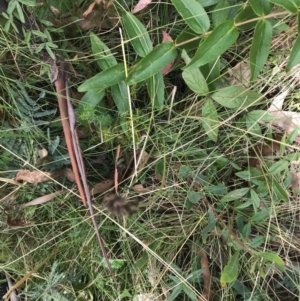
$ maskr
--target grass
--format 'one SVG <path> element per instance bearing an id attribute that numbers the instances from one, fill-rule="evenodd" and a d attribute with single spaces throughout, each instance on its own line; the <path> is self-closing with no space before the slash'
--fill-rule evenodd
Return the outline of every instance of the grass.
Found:
<path id="1" fill-rule="evenodd" d="M 50 20 L 61 23 L 55 26 L 43 26 L 50 31 L 52 42 L 59 47 L 52 52 L 62 53 L 73 65 L 75 73 L 70 75 L 73 102 L 78 114 L 79 130 L 84 130 L 86 135 L 80 142 L 90 186 L 113 178 L 118 144 L 121 149 L 121 155 L 117 163 L 120 174 L 125 174 L 119 185 L 119 192 L 129 203 L 138 200 L 139 210 L 131 215 L 114 215 L 103 204 L 106 192 L 96 196 L 93 201 L 100 232 L 106 245 L 117 280 L 112 279 L 99 248 L 89 213 L 79 200 L 76 185 L 64 177 L 37 184 L 23 183 L 17 186 L 1 181 L 0 269 L 8 274 L 18 284 L 18 290 L 23 300 L 148 300 L 195 300 L 203 300 L 207 287 L 212 291 L 211 300 L 295 300 L 299 298 L 299 266 L 298 193 L 293 191 L 291 163 L 298 160 L 298 147 L 289 136 L 278 137 L 272 128 L 260 125 L 257 131 L 247 128 L 246 114 L 258 110 L 266 110 L 274 98 L 285 87 L 291 87 L 284 106 L 285 110 L 298 111 L 297 67 L 287 74 L 284 70 L 289 52 L 285 45 L 285 41 L 293 41 L 297 32 L 295 17 L 282 15 L 280 22 L 290 25 L 289 29 L 274 36 L 269 60 L 255 83 L 247 85 L 247 89 L 265 94 L 265 101 L 256 106 L 236 110 L 217 105 L 219 137 L 214 143 L 203 126 L 202 108 L 207 98 L 195 94 L 186 85 L 181 74 L 182 60 L 178 58 L 169 74 L 165 76 L 165 101 L 161 110 L 152 107 L 144 83 L 130 86 L 132 110 L 125 121 L 120 119 L 110 92 L 93 110 L 80 106 L 76 91 L 78 85 L 98 73 L 99 69 L 91 50 L 89 33 L 76 25 L 68 26 L 72 19 L 60 20 L 51 15 Z M 59 116 L 55 91 L 49 77 L 49 68 L 41 58 L 18 40 L 13 31 L 4 32 L 4 22 L 0 31 L 1 88 L 0 107 L 0 177 L 12 179 L 20 169 L 54 171 L 70 166 Z M 161 30 L 166 30 L 174 38 L 186 27 L 171 3 L 157 2 L 137 15 L 147 29 L 154 44 L 161 42 Z M 248 59 L 253 34 L 251 30 L 242 32 L 236 44 L 223 55 L 221 61 L 222 74 L 216 91 L 233 84 L 234 67 Z M 118 62 L 134 63 L 138 57 L 126 39 L 122 42 L 117 28 L 103 32 L 96 27 L 95 31 L 114 54 Z M 137 177 L 125 178 L 127 169 L 134 152 L 150 154 L 146 164 L 138 169 Z M 22 209 L 21 205 L 41 196 L 62 189 L 66 190 L 64 194 L 47 203 Z M 73 1 L 65 1 L 64 6 L 53 2 L 64 14 L 64 9 L 77 17 Z M 114 2 L 116 12 L 130 11 L 131 1 Z M 35 8 L 37 21 L 47 20 L 47 10 Z M 38 149 L 48 149 L 48 157 L 38 166 Z M 86 1 L 77 1 L 78 9 L 85 8 L 91 3 Z M 138 191 L 135 184 L 142 184 L 144 189 Z M 256 158 L 257 166 L 251 165 L 251 158 Z M 271 152 L 261 151 L 270 144 Z M 271 169 L 277 163 L 279 172 Z M 208 277 L 210 284 L 204 282 Z"/>

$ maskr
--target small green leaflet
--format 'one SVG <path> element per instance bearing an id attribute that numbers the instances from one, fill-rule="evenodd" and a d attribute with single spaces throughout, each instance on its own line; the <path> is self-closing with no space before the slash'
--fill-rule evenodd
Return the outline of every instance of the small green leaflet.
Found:
<path id="1" fill-rule="evenodd" d="M 284 270 L 285 264 L 281 257 L 278 255 L 274 253 L 270 252 L 256 252 L 255 254 L 258 258 L 262 258 L 267 261 L 274 262 L 277 267 Z"/>
<path id="2" fill-rule="evenodd" d="M 283 171 L 288 169 L 289 163 L 288 161 L 284 160 L 280 160 L 278 161 L 272 165 L 269 169 L 269 174 L 274 176 L 275 175 L 276 175 Z"/>
<path id="3" fill-rule="evenodd" d="M 195 55 L 185 69 L 186 70 L 195 68 L 204 65 L 209 62 L 215 60 L 219 56 L 225 52 L 228 48 L 234 44 L 237 39 L 239 34 L 238 30 L 234 27 L 234 23 L 231 21 L 225 21 L 215 28 L 211 33 L 199 46 L 197 50 Z"/>
<path id="4" fill-rule="evenodd" d="M 102 90 L 106 88 L 114 85 L 126 79 L 125 78 L 124 64 L 122 63 L 115 65 L 105 70 L 91 78 L 87 80 L 77 88 L 79 92 L 83 92 L 91 90 Z"/>
<path id="5" fill-rule="evenodd" d="M 195 204 L 199 202 L 201 198 L 201 196 L 199 192 L 192 191 L 188 191 L 187 195 L 188 199 L 191 203 Z"/>
<path id="6" fill-rule="evenodd" d="M 147 89 L 150 99 L 151 99 L 152 107 L 158 109 L 162 109 L 164 104 L 164 95 L 165 89 L 164 80 L 163 76 L 161 72 L 158 72 L 158 73 L 151 77 L 147 80 Z"/>
<path id="7" fill-rule="evenodd" d="M 290 11 L 291 13 L 296 14 L 298 10 L 299 4 L 300 6 L 299 0 L 268 0 L 271 2 L 278 5 L 282 6 L 286 9 Z"/>
<path id="8" fill-rule="evenodd" d="M 236 86 L 231 86 L 218 90 L 216 93 L 212 94 L 212 98 L 221 105 L 228 108 L 235 109 L 241 109 L 246 108 L 253 105 L 258 105 L 260 100 L 263 98 L 263 95 L 257 92 L 245 88 L 242 86 L 238 85 Z"/>
<path id="9" fill-rule="evenodd" d="M 257 24 L 255 28 L 252 45 L 250 51 L 250 61 L 251 77 L 250 81 L 256 80 L 260 72 L 263 68 L 266 62 L 269 55 L 271 45 L 272 37 L 272 26 L 270 22 L 266 20 L 260 20 Z"/>
<path id="10" fill-rule="evenodd" d="M 105 70 L 117 64 L 117 60 L 115 58 L 112 54 L 109 48 L 93 33 L 91 33 L 90 36 L 92 51 L 94 55 L 96 61 L 99 66 L 102 70 Z"/>
<path id="11" fill-rule="evenodd" d="M 205 32 L 209 29 L 210 25 L 209 17 L 208 16 L 206 12 L 200 4 L 195 0 L 171 0 L 176 9 L 190 28 L 195 32 L 199 34 Z"/>
<path id="12" fill-rule="evenodd" d="M 258 16 L 262 16 L 266 15 L 270 12 L 271 8 L 271 6 L 269 0 L 249 0 L 250 3 L 253 9 Z"/>
<path id="13" fill-rule="evenodd" d="M 202 109 L 202 124 L 206 133 L 211 140 L 215 142 L 216 142 L 218 137 L 219 125 L 218 114 L 214 104 L 210 99 L 207 99 Z"/>
<path id="14" fill-rule="evenodd" d="M 286 68 L 287 73 L 289 71 L 300 62 L 300 36 L 298 36 L 292 48 Z"/>
<path id="15" fill-rule="evenodd" d="M 195 69 L 188 70 L 184 70 L 182 74 L 182 76 L 185 82 L 190 89 L 194 92 L 199 95 L 204 95 L 208 93 L 209 91 L 206 81 L 199 68 L 195 68 Z M 182 57 L 185 61 L 187 65 L 191 60 L 185 50 L 183 50 L 182 53 Z"/>
<path id="16" fill-rule="evenodd" d="M 175 48 L 173 41 L 169 41 L 162 43 L 156 47 L 148 54 L 137 63 L 129 73 L 126 81 L 128 85 L 132 85 L 147 79 L 159 72 L 165 67 L 172 62 L 173 62 L 177 55 L 177 51 Z"/>
<path id="17" fill-rule="evenodd" d="M 230 192 L 221 199 L 220 202 L 223 203 L 229 202 L 240 198 L 244 196 L 248 193 L 250 189 L 248 188 L 241 188 Z"/>
<path id="18" fill-rule="evenodd" d="M 152 43 L 150 39 L 150 37 L 147 30 L 144 26 L 134 15 L 129 12 L 125 12 L 122 17 L 122 21 L 126 31 L 128 37 L 134 49 L 139 56 L 144 57 L 153 49 Z"/>
<path id="19" fill-rule="evenodd" d="M 230 283 L 236 280 L 238 275 L 239 261 L 239 251 L 237 251 L 229 260 L 227 264 L 222 272 L 220 280 L 222 288 L 223 287 L 225 287 L 227 283 Z"/>

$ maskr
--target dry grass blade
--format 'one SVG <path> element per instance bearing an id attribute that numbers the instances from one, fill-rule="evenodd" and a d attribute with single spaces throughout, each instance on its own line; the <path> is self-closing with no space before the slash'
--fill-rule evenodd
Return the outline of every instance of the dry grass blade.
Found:
<path id="1" fill-rule="evenodd" d="M 50 201 L 57 196 L 63 193 L 63 190 L 59 190 L 59 191 L 45 195 L 41 197 L 35 199 L 27 203 L 22 205 L 22 207 L 26 207 L 39 205 L 47 202 Z"/>

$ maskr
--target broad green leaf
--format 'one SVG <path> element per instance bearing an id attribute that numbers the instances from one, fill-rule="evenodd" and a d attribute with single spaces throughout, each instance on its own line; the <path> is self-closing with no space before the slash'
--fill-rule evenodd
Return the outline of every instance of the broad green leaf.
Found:
<path id="1" fill-rule="evenodd" d="M 215 7 L 211 14 L 213 25 L 215 27 L 216 27 L 225 21 L 228 20 L 229 13 L 230 11 L 230 5 L 228 1 L 229 0 L 221 0 Z"/>
<path id="2" fill-rule="evenodd" d="M 258 208 L 260 204 L 260 200 L 261 201 L 257 193 L 252 189 L 251 188 L 250 195 L 251 193 L 251 198 L 253 202 L 254 208 Z"/>
<path id="3" fill-rule="evenodd" d="M 126 31 L 128 37 L 134 49 L 139 56 L 144 57 L 153 49 L 152 43 L 149 35 L 146 28 L 144 26 L 134 15 L 129 12 L 125 12 L 122 17 L 122 21 Z"/>
<path id="4" fill-rule="evenodd" d="M 234 200 L 239 199 L 244 196 L 248 193 L 250 189 L 248 188 L 241 188 L 230 192 L 219 201 L 222 203 L 224 203 L 229 202 Z"/>
<path id="5" fill-rule="evenodd" d="M 78 106 L 79 111 L 84 110 L 84 108 L 87 104 L 90 108 L 94 108 L 98 105 L 105 95 L 105 92 L 102 90 L 91 90 L 87 92 L 86 92 L 84 96 L 81 99 Z"/>
<path id="6" fill-rule="evenodd" d="M 255 255 L 259 258 L 263 258 L 265 260 L 272 262 L 274 262 L 278 267 L 283 269 L 285 267 L 285 263 L 284 262 L 280 256 L 274 253 L 270 252 L 256 252 Z"/>
<path id="7" fill-rule="evenodd" d="M 270 22 L 266 20 L 260 20 L 256 25 L 252 43 L 250 51 L 250 57 L 251 81 L 256 80 L 260 72 L 263 68 L 266 62 L 269 55 L 271 45 L 272 37 L 272 27 Z"/>
<path id="8" fill-rule="evenodd" d="M 262 16 L 266 15 L 270 12 L 271 8 L 271 6 L 269 0 L 249 0 L 250 4 L 252 7 L 254 11 L 258 16 Z"/>
<path id="9" fill-rule="evenodd" d="M 220 78 L 220 60 L 218 57 L 217 60 L 209 62 L 209 63 L 204 65 L 200 67 L 200 70 L 205 78 L 208 85 L 209 91 L 213 91 L 217 90 L 218 86 L 218 82 Z"/>
<path id="10" fill-rule="evenodd" d="M 248 117 L 258 122 L 272 122 L 274 120 L 274 116 L 270 113 L 268 111 L 262 110 L 253 110 L 247 114 L 247 118 Z"/>
<path id="11" fill-rule="evenodd" d="M 201 198 L 201 194 L 198 192 L 192 191 L 188 191 L 187 195 L 188 199 L 191 203 L 195 204 L 199 202 Z"/>
<path id="12" fill-rule="evenodd" d="M 182 73 L 182 76 L 185 82 L 190 89 L 195 93 L 199 95 L 206 95 L 209 91 L 206 81 L 199 68 L 195 68 L 195 69 L 184 70 Z"/>
<path id="13" fill-rule="evenodd" d="M 163 43 L 162 43 L 156 47 L 148 54 L 137 63 L 129 73 L 126 81 L 128 85 L 132 85 L 147 79 L 159 72 L 166 66 L 172 62 L 173 62 L 177 55 L 177 51 L 172 41 L 168 41 Z"/>
<path id="14" fill-rule="evenodd" d="M 200 3 L 202 7 L 208 7 L 216 4 L 220 1 L 218 0 L 198 0 L 196 1 Z"/>
<path id="15" fill-rule="evenodd" d="M 218 137 L 219 126 L 218 113 L 212 100 L 208 99 L 207 99 L 202 109 L 202 124 L 206 133 L 211 140 L 215 142 L 217 141 Z"/>
<path id="16" fill-rule="evenodd" d="M 262 98 L 262 94 L 245 88 L 242 86 L 230 86 L 219 90 L 213 94 L 212 93 L 212 98 L 217 102 L 223 106 L 228 108 L 235 109 L 240 109 L 259 104 L 258 100 Z"/>
<path id="17" fill-rule="evenodd" d="M 102 70 L 105 70 L 117 64 L 117 61 L 113 55 L 110 50 L 106 45 L 106 44 L 101 41 L 94 33 L 91 33 L 90 36 L 92 51 L 94 55 L 96 61 L 99 66 Z"/>
<path id="18" fill-rule="evenodd" d="M 190 174 L 191 170 L 192 169 L 188 166 L 184 165 L 182 165 L 179 170 L 178 177 L 181 179 L 186 179 L 189 174 Z"/>
<path id="19" fill-rule="evenodd" d="M 298 8 L 300 4 L 298 0 L 268 0 L 273 3 L 281 6 L 288 10 L 292 13 L 296 14 L 298 10 Z"/>
<path id="20" fill-rule="evenodd" d="M 300 62 L 300 36 L 298 36 L 292 48 L 286 68 L 287 73 L 289 71 Z"/>
<path id="21" fill-rule="evenodd" d="M 237 39 L 239 34 L 238 30 L 234 26 L 233 21 L 225 21 L 213 30 L 212 32 L 199 46 L 194 57 L 193 57 L 191 61 L 185 69 L 186 70 L 195 68 L 204 65 L 209 62 L 215 60 L 219 56 L 225 52 Z"/>
<path id="22" fill-rule="evenodd" d="M 199 34 L 205 32 L 209 29 L 210 25 L 209 17 L 208 16 L 206 12 L 200 4 L 195 0 L 171 0 L 176 9 L 190 28 L 195 32 Z"/>
<path id="23" fill-rule="evenodd" d="M 250 134 L 254 134 L 261 135 L 262 133 L 261 127 L 259 123 L 255 120 L 250 118 L 247 116 L 246 117 L 246 123 L 247 129 Z"/>
<path id="24" fill-rule="evenodd" d="M 263 221 L 267 219 L 271 216 L 272 210 L 271 208 L 267 208 L 269 209 L 264 209 L 256 213 L 251 217 L 250 221 L 253 222 L 259 222 Z"/>
<path id="25" fill-rule="evenodd" d="M 251 5 L 245 5 L 247 6 L 242 6 L 235 18 L 235 24 L 239 30 L 246 30 L 255 27 L 255 26 L 257 22 L 258 21 L 248 22 L 247 21 L 257 18 L 257 16 L 254 11 Z M 244 23 L 245 21 L 245 25 Z"/>
<path id="26" fill-rule="evenodd" d="M 269 169 L 269 174 L 274 176 L 275 175 L 279 174 L 281 171 L 286 170 L 287 170 L 289 163 L 288 161 L 284 160 L 280 160 L 278 161 L 272 165 Z"/>
<path id="27" fill-rule="evenodd" d="M 180 49 L 192 50 L 198 47 L 200 39 L 199 36 L 188 27 L 184 28 L 177 37 L 175 41 L 176 43 L 176 47 Z"/>
<path id="28" fill-rule="evenodd" d="M 91 78 L 87 80 L 82 84 L 78 87 L 78 91 L 81 92 L 92 90 L 102 90 L 106 88 L 114 85 L 124 80 L 125 80 L 125 74 L 124 65 L 125 64 L 122 63 L 115 65 L 105 70 Z"/>
<path id="29" fill-rule="evenodd" d="M 158 109 L 162 109 L 164 104 L 164 95 L 165 89 L 164 80 L 163 76 L 161 72 L 159 72 L 147 80 L 147 89 L 150 99 L 151 99 L 152 107 Z"/>
<path id="30" fill-rule="evenodd" d="M 225 287 L 227 283 L 230 283 L 236 280 L 238 275 L 239 261 L 239 251 L 237 251 L 229 260 L 227 264 L 224 268 L 221 274 L 220 282 L 222 287 Z"/>
<path id="31" fill-rule="evenodd" d="M 127 87 L 126 83 L 123 80 L 115 85 L 114 84 L 111 88 L 111 93 L 114 100 L 114 102 L 117 108 L 120 115 L 127 114 L 129 111 L 129 103 Z"/>
<path id="32" fill-rule="evenodd" d="M 289 195 L 287 191 L 283 188 L 282 184 L 281 184 L 273 177 L 270 181 L 271 185 L 272 183 L 271 190 L 274 194 L 274 198 L 276 202 L 274 203 L 279 203 L 279 201 L 283 200 L 287 202 L 289 202 Z"/>

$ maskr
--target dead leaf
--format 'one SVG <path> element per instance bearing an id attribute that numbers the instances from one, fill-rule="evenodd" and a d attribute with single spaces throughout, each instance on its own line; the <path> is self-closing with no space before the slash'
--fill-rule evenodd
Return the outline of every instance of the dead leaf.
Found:
<path id="1" fill-rule="evenodd" d="M 250 68 L 249 63 L 248 61 L 241 61 L 232 68 L 228 70 L 229 78 L 229 84 L 232 85 L 236 85 L 241 84 L 248 88 L 251 85 L 249 84 L 251 77 L 251 72 Z"/>
<path id="2" fill-rule="evenodd" d="M 17 228 L 22 227 L 26 225 L 30 224 L 30 221 L 27 220 L 23 218 L 14 218 L 8 215 L 6 221 L 7 225 L 10 227 Z"/>
<path id="3" fill-rule="evenodd" d="M 38 154 L 40 158 L 43 158 L 47 156 L 48 155 L 48 151 L 44 148 L 42 149 L 38 149 Z"/>
<path id="4" fill-rule="evenodd" d="M 136 192 L 142 193 L 146 193 L 151 191 L 150 189 L 146 188 L 141 184 L 137 184 L 133 186 L 133 190 Z"/>
<path id="5" fill-rule="evenodd" d="M 136 213 L 138 209 L 138 200 L 135 199 L 128 201 L 125 198 L 114 193 L 110 193 L 105 196 L 103 202 L 104 200 L 104 206 L 112 213 L 118 215 L 126 215 L 126 214 L 130 215 Z"/>
<path id="6" fill-rule="evenodd" d="M 201 249 L 198 253 L 199 257 L 200 257 L 201 269 L 205 269 L 204 270 L 202 273 L 203 281 L 204 281 L 203 296 L 208 300 L 209 300 L 213 297 L 214 293 L 212 292 L 211 287 L 212 282 L 211 275 L 209 268 L 209 262 L 206 253 L 202 250 Z M 199 301 L 204 299 L 200 298 Z"/>
<path id="7" fill-rule="evenodd" d="M 172 37 L 165 31 L 162 31 L 163 37 L 163 41 L 161 42 L 172 41 L 173 41 Z M 170 71 L 174 63 L 174 61 L 172 62 L 162 69 L 162 74 L 165 75 Z"/>
<path id="8" fill-rule="evenodd" d="M 95 195 L 101 193 L 103 193 L 109 190 L 110 189 L 114 186 L 114 181 L 112 179 L 108 179 L 108 180 L 103 181 L 94 185 L 94 186 L 90 191 L 91 195 Z"/>
<path id="9" fill-rule="evenodd" d="M 96 2 L 93 2 L 93 3 L 89 5 L 88 9 L 83 13 L 83 17 L 85 17 L 89 15 L 93 10 L 96 4 Z"/>
<path id="10" fill-rule="evenodd" d="M 135 6 L 132 10 L 133 15 L 134 14 L 142 10 L 152 2 L 152 0 L 140 0 Z"/>
<path id="11" fill-rule="evenodd" d="M 298 172 L 300 164 L 300 162 L 298 161 L 291 161 L 290 165 L 291 163 L 290 169 L 292 177 L 291 184 L 292 191 L 296 194 L 300 188 L 300 172 Z"/>
<path id="12" fill-rule="evenodd" d="M 75 182 L 75 176 L 72 170 L 73 169 L 67 168 L 64 169 L 64 174 L 67 179 L 72 182 Z"/>
<path id="13" fill-rule="evenodd" d="M 20 206 L 24 208 L 26 207 L 38 205 L 45 203 L 51 200 L 57 196 L 63 193 L 63 190 L 59 190 L 59 191 L 45 195 L 41 197 L 35 199 L 25 204 L 23 204 Z"/>
<path id="14" fill-rule="evenodd" d="M 51 11 L 52 11 L 55 16 L 59 16 L 61 14 L 60 10 L 53 6 L 50 6 Z"/>
<path id="15" fill-rule="evenodd" d="M 271 122 L 271 126 L 273 126 L 276 130 L 281 132 L 282 133 L 286 133 L 287 135 L 291 134 L 294 130 L 298 128 L 300 132 L 300 115 L 298 112 L 286 111 L 282 111 L 283 103 L 287 95 L 288 95 L 289 89 L 285 89 L 285 90 L 275 97 L 268 111 L 270 113 L 274 116 L 274 120 Z M 300 137 L 299 132 L 294 141 L 300 144 Z"/>
<path id="16" fill-rule="evenodd" d="M 82 20 L 77 24 L 84 30 L 90 30 L 94 28 L 103 29 L 110 29 L 114 27 L 118 24 L 120 19 L 119 18 L 118 14 L 114 11 L 109 9 L 107 9 L 102 6 L 97 6 L 97 9 L 95 9 L 90 13 Z"/>
<path id="17" fill-rule="evenodd" d="M 26 181 L 26 182 L 30 183 L 35 184 L 43 182 L 48 181 L 51 179 L 52 175 L 52 173 L 48 172 L 44 172 L 37 170 L 32 171 L 26 170 L 20 170 L 16 176 L 15 180 L 18 182 Z"/>

